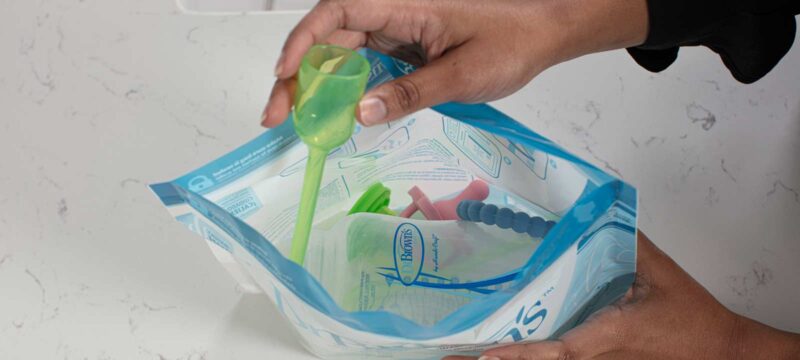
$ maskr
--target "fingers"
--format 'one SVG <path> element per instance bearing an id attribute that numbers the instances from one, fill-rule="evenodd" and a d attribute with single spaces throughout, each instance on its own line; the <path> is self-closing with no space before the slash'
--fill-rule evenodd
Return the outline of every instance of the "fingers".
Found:
<path id="1" fill-rule="evenodd" d="M 482 354 L 483 356 L 503 360 L 559 360 L 568 359 L 572 360 L 591 359 L 600 354 L 612 354 L 625 340 L 624 335 L 619 330 L 625 328 L 625 316 L 618 308 L 606 307 L 579 326 L 567 332 L 558 340 L 534 342 L 523 344 L 515 344 L 488 350 Z M 483 358 L 479 360 L 487 360 Z"/>
<path id="2" fill-rule="evenodd" d="M 317 4 L 298 24 L 289 35 L 285 43 L 281 54 L 275 68 L 275 76 L 281 79 L 287 78 L 293 75 L 297 71 L 302 57 L 313 44 L 321 42 L 337 29 L 343 28 L 344 17 L 341 6 L 337 5 L 334 8 L 329 1 L 324 1 Z"/>
<path id="3" fill-rule="evenodd" d="M 280 125 L 288 117 L 291 110 L 293 98 L 296 86 L 296 81 L 293 77 L 288 79 L 278 79 L 274 85 L 270 97 L 261 117 L 261 125 L 265 127 L 270 128 Z"/>
<path id="4" fill-rule="evenodd" d="M 362 99 L 359 105 L 358 119 L 365 127 L 388 122 L 409 114 L 415 111 L 450 101 L 457 101 L 464 100 L 466 94 L 473 90 L 469 85 L 470 81 L 464 75 L 470 72 L 466 62 L 459 64 L 467 50 L 463 47 L 454 50 L 446 55 L 408 75 L 383 84 L 368 92 Z"/>
<path id="5" fill-rule="evenodd" d="M 575 360 L 581 359 L 576 352 L 561 341 L 543 341 L 534 343 L 507 346 L 489 350 L 485 352 L 480 359 L 483 360 L 560 360 L 566 359 Z"/>
<path id="6" fill-rule="evenodd" d="M 302 58 L 311 46 L 324 40 L 329 43 L 345 47 L 354 48 L 364 45 L 366 41 L 365 31 L 377 30 L 387 22 L 392 11 L 389 5 L 365 7 L 362 0 L 344 0 L 332 1 L 320 1 L 301 21 L 289 35 L 275 68 L 275 76 L 279 79 L 274 86 L 268 102 L 262 114 L 261 122 L 264 127 L 273 127 L 282 123 L 288 116 L 291 110 L 296 81 L 292 78 L 297 71 Z"/>
<path id="7" fill-rule="evenodd" d="M 296 83 L 296 79 L 291 78 L 285 79 L 278 79 L 273 87 L 269 100 L 262 114 L 261 125 L 270 128 L 279 125 L 287 118 L 291 110 Z M 354 49 L 363 45 L 366 40 L 366 34 L 358 32 L 343 30 L 337 30 L 326 39 L 326 43 Z"/>
<path id="8" fill-rule="evenodd" d="M 366 33 L 362 32 L 346 30 L 335 30 L 325 41 L 326 44 L 330 44 L 352 49 L 356 49 L 365 45 L 366 43 L 367 37 Z"/>
<path id="9" fill-rule="evenodd" d="M 380 29 L 388 22 L 391 15 L 396 2 L 387 2 L 378 6 L 370 5 L 368 1 L 358 0 L 342 0 L 332 1 L 320 1 L 298 24 L 289 35 L 275 69 L 275 76 L 282 79 L 290 77 L 297 71 L 302 57 L 313 44 L 322 42 L 337 30 L 350 30 L 363 32 L 376 31 Z"/>

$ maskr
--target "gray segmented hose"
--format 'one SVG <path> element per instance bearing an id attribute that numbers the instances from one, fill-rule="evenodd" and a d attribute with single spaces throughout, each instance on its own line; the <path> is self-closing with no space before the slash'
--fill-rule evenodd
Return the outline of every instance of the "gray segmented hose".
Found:
<path id="1" fill-rule="evenodd" d="M 507 208 L 499 208 L 495 205 L 489 204 L 474 200 L 463 200 L 457 207 L 456 211 L 458 216 L 463 220 L 475 222 L 481 222 L 488 225 L 495 225 L 504 229 L 511 229 L 518 233 L 526 233 L 532 237 L 543 238 L 556 223 L 553 221 L 548 221 L 540 217 L 534 216 L 532 217 L 525 213 L 521 212 L 516 212 Z"/>

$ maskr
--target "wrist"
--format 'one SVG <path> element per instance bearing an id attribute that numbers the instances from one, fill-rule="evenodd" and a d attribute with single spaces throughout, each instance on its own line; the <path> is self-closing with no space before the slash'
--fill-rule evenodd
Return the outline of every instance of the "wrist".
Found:
<path id="1" fill-rule="evenodd" d="M 788 359 L 797 359 L 800 354 L 800 335 L 779 330 L 745 317 L 736 314 L 736 323 L 730 339 L 728 349 L 732 352 L 729 357 L 731 359 L 769 359 L 773 360 Z"/>
<path id="2" fill-rule="evenodd" d="M 646 0 L 546 0 L 551 7 L 553 14 L 564 34 L 563 42 L 564 50 L 561 61 L 565 61 L 573 58 L 592 53 L 641 45 L 646 39 L 648 31 L 648 13 Z"/>

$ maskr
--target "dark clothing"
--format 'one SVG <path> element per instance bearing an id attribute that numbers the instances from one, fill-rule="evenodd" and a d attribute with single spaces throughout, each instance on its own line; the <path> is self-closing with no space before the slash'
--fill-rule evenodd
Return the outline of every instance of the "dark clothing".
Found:
<path id="1" fill-rule="evenodd" d="M 627 49 L 636 62 L 648 70 L 655 72 L 662 71 L 676 60 L 680 46 L 706 46 L 718 54 L 735 79 L 744 83 L 752 83 L 767 74 L 791 48 L 796 33 L 795 15 L 800 13 L 800 0 L 648 0 L 649 32 L 644 45 Z"/>

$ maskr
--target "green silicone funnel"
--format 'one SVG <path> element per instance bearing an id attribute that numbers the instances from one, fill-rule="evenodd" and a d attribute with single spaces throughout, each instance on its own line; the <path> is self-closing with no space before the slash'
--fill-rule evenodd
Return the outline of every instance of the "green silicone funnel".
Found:
<path id="1" fill-rule="evenodd" d="M 303 264 L 315 209 L 326 156 L 333 149 L 343 144 L 351 137 L 355 124 L 355 109 L 365 90 L 370 68 L 368 61 L 353 50 L 331 45 L 316 45 L 311 48 L 303 58 L 298 74 L 298 82 L 295 97 L 293 121 L 296 133 L 308 147 L 309 151 L 301 197 L 289 258 L 299 264 Z"/>

